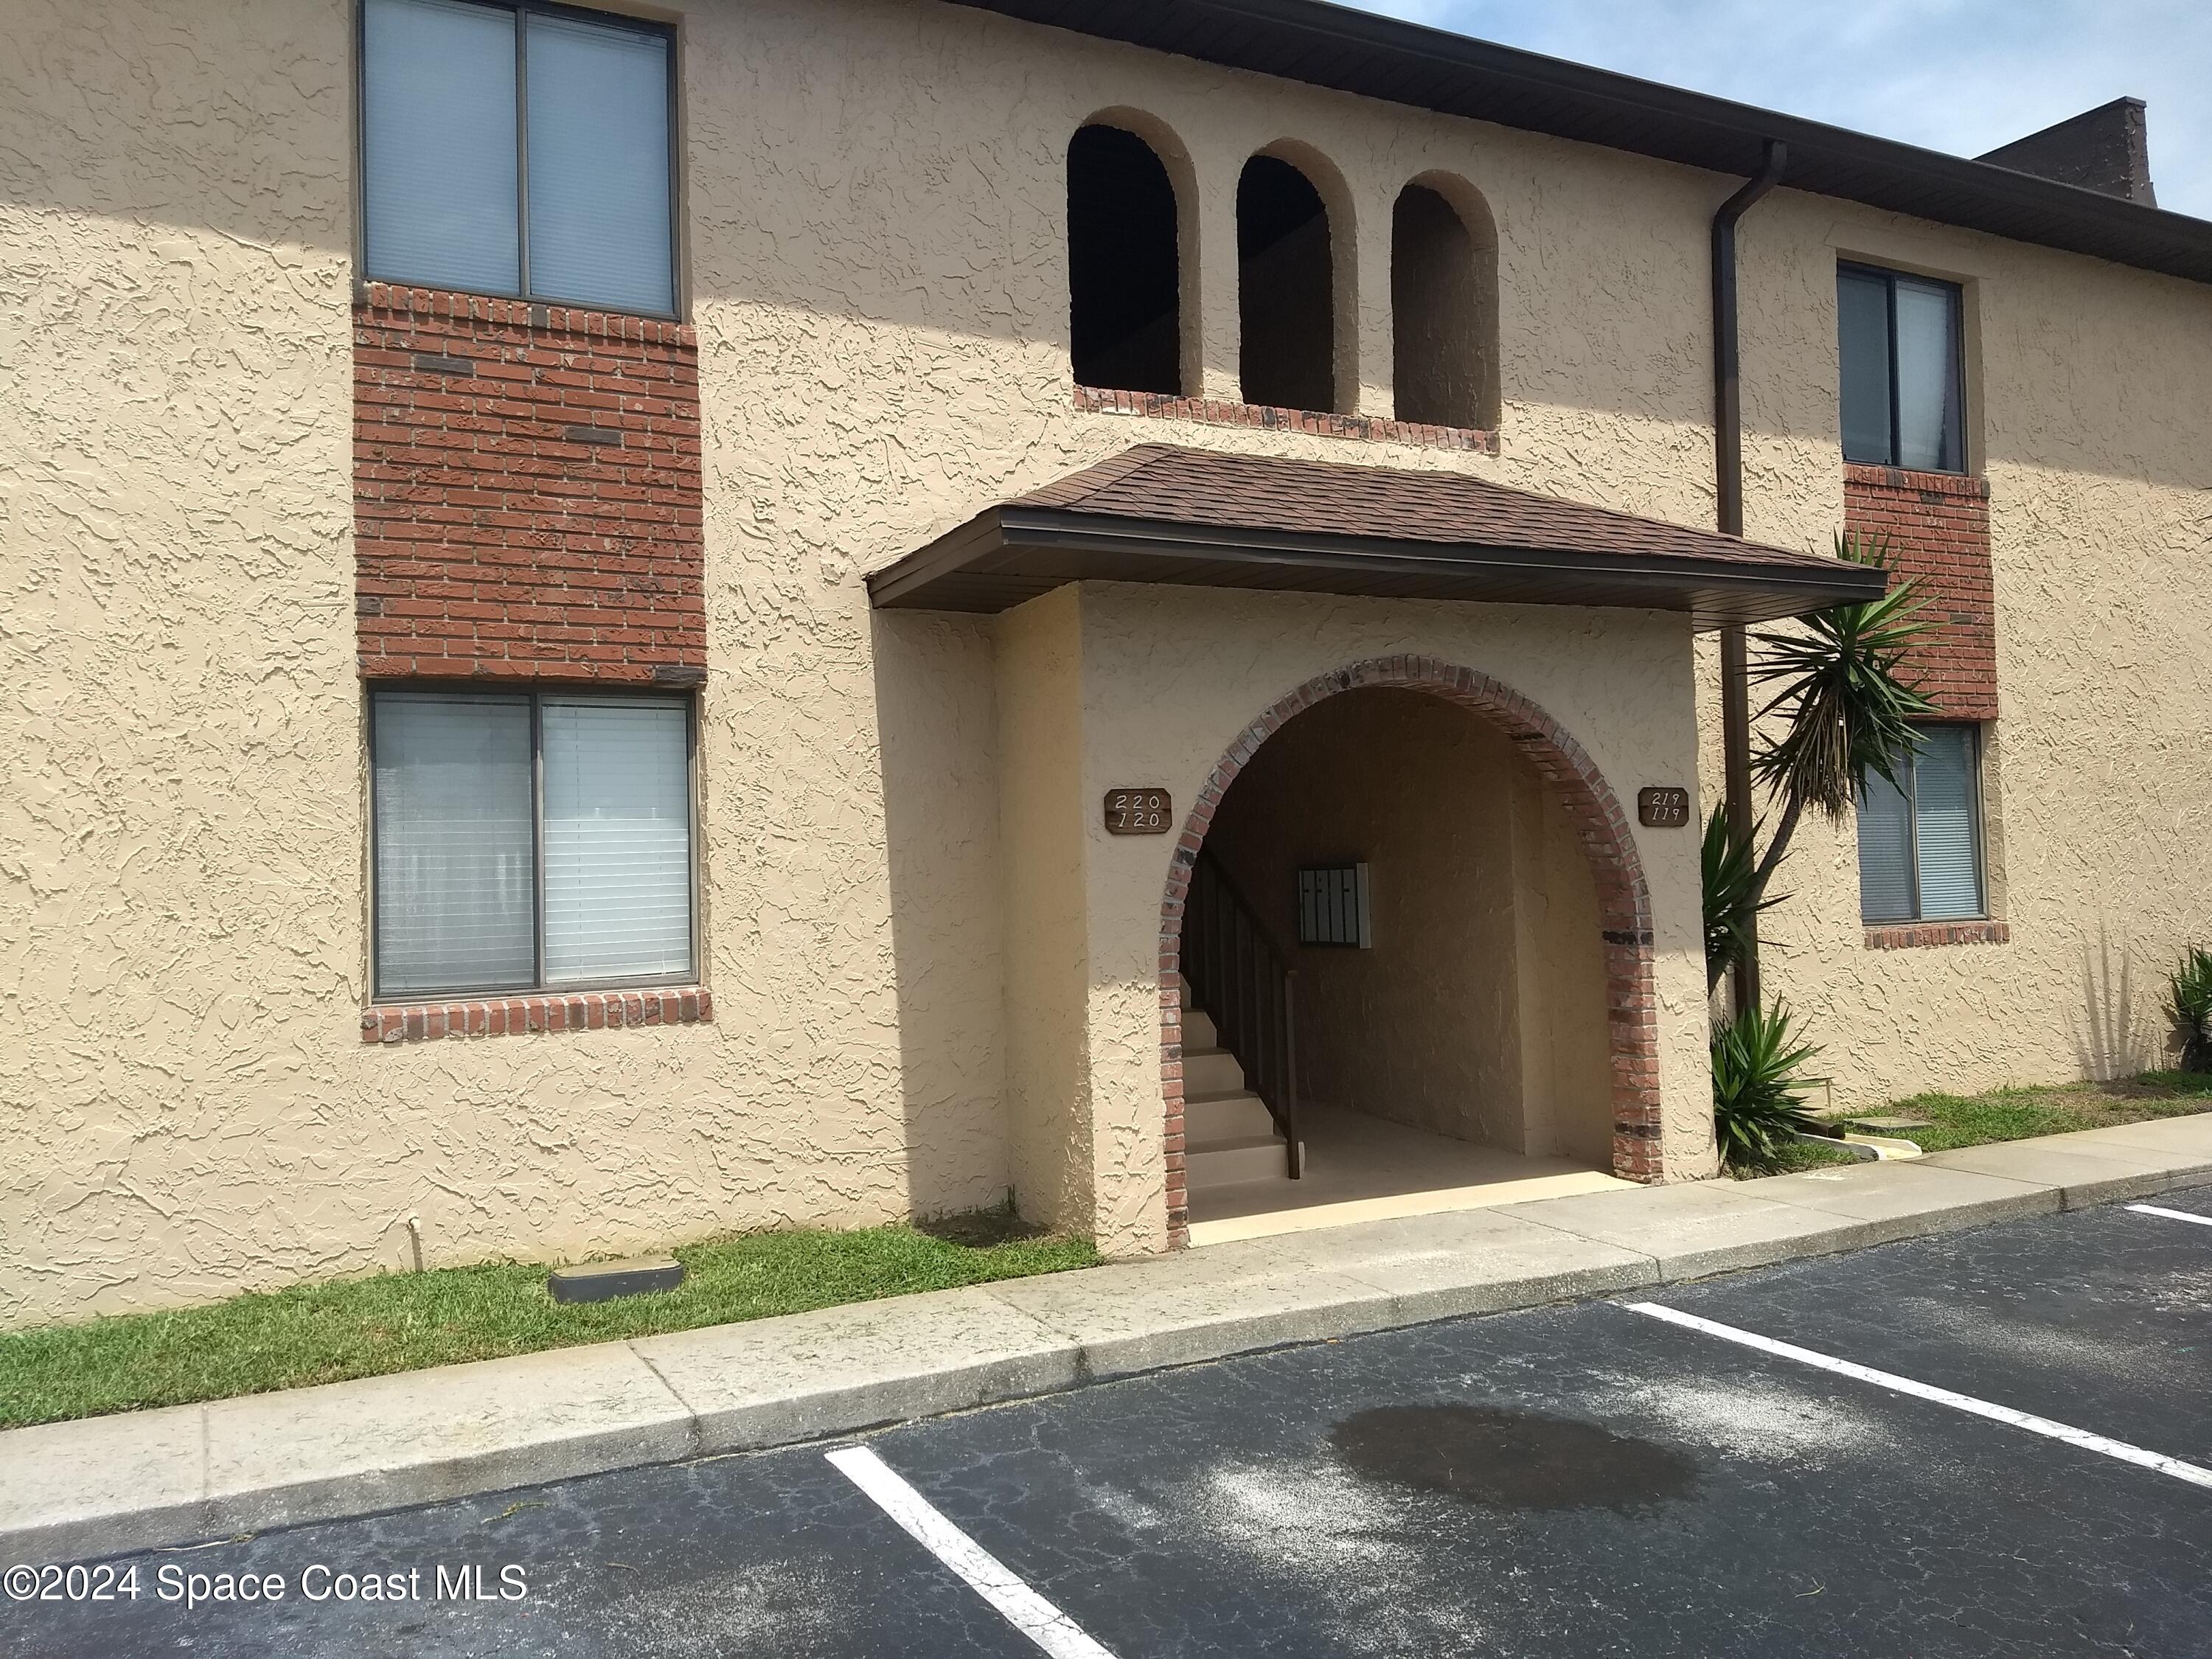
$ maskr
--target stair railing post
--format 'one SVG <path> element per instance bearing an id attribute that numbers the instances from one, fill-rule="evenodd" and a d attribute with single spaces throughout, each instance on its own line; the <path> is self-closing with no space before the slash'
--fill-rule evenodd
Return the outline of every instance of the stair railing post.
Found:
<path id="1" fill-rule="evenodd" d="M 1294 988 L 1297 970 L 1285 967 L 1282 974 L 1284 1097 L 1289 1178 L 1295 1180 L 1302 1178 L 1303 1149 L 1299 1133 L 1296 1071 Z"/>

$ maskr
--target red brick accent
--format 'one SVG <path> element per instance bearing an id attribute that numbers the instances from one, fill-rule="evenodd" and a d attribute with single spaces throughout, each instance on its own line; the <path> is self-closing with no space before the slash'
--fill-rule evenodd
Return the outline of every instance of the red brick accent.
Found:
<path id="1" fill-rule="evenodd" d="M 1976 477 L 1846 464 L 1844 527 L 1863 535 L 1887 537 L 1892 566 L 1899 576 L 1914 579 L 1925 605 L 1923 618 L 1941 624 L 1940 629 L 1909 655 L 1905 668 L 1947 718 L 1993 721 L 1998 715 L 1995 608 L 1987 484 Z"/>
<path id="2" fill-rule="evenodd" d="M 713 1017 L 710 994 L 696 987 L 564 995 L 536 994 L 499 1000 L 382 1006 L 367 1009 L 362 1018 L 362 1040 L 367 1043 L 393 1043 L 452 1037 L 468 1037 L 710 1022 Z"/>
<path id="3" fill-rule="evenodd" d="M 1499 453 L 1499 439 L 1495 433 L 1385 419 L 1079 386 L 1074 388 L 1075 407 L 1089 412 L 1193 421 L 1213 424 L 1297 431 L 1315 435 L 1419 445 L 1491 454 Z"/>
<path id="4" fill-rule="evenodd" d="M 1181 1028 L 1180 935 L 1190 873 L 1210 823 L 1228 787 L 1264 741 L 1294 715 L 1334 695 L 1364 686 L 1418 690 L 1471 710 L 1505 733 L 1552 787 L 1572 822 L 1589 861 L 1599 902 L 1606 968 L 1614 1130 L 1613 1172 L 1623 1178 L 1653 1183 L 1662 1176 L 1652 926 L 1648 888 L 1626 814 L 1589 756 L 1548 714 L 1504 684 L 1474 671 L 1426 657 L 1398 655 L 1356 663 L 1309 681 L 1273 705 L 1249 726 L 1212 771 L 1191 809 L 1171 860 L 1161 912 L 1158 973 L 1168 1220 L 1171 1245 L 1188 1243 L 1188 1205 L 1185 1163 Z"/>
<path id="5" fill-rule="evenodd" d="M 1963 945 L 1999 945 L 2009 943 L 2009 927 L 2003 922 L 1989 921 L 1887 924 L 1867 927 L 1863 934 L 1866 949 L 1893 950 Z"/>
<path id="6" fill-rule="evenodd" d="M 672 322 L 371 283 L 355 311 L 355 488 L 358 644 L 363 676 L 540 677 L 638 683 L 696 684 L 705 661 L 701 448 L 696 334 Z"/>

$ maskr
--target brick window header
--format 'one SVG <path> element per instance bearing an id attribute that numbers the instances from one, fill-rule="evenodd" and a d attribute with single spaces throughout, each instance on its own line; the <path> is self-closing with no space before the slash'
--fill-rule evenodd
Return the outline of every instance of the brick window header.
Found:
<path id="1" fill-rule="evenodd" d="M 1945 719 L 1992 721 L 1998 714 L 1996 618 L 1987 484 L 1978 477 L 1847 463 L 1844 494 L 1845 529 L 1863 537 L 1886 538 L 1894 573 L 1916 582 L 1923 602 L 1923 617 L 1938 628 L 1908 656 L 1905 666 Z"/>
<path id="2" fill-rule="evenodd" d="M 355 312 L 356 606 L 361 671 L 365 677 L 537 678 L 684 685 L 704 679 L 705 656 L 701 436 L 696 335 L 688 325 L 630 316 L 368 283 Z"/>

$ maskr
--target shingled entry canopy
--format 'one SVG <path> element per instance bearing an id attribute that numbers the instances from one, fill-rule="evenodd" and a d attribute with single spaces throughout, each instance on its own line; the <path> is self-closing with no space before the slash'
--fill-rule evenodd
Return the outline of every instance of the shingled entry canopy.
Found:
<path id="1" fill-rule="evenodd" d="M 1687 613 L 1699 629 L 1765 622 L 1881 596 L 1888 578 L 1876 568 L 1499 486 L 1457 473 L 1380 469 L 1145 445 L 993 507 L 867 579 L 875 606 L 988 613 L 1004 611 L 1067 582 L 1097 580 L 1383 597 L 1648 609 Z"/>

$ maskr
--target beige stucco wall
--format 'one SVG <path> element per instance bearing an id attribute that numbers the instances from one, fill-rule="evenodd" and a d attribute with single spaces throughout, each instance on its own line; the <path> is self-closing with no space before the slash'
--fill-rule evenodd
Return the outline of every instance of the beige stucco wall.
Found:
<path id="1" fill-rule="evenodd" d="M 400 1264 L 410 1214 L 434 1261 L 632 1249 L 738 1225 L 855 1221 L 988 1200 L 1030 1168 L 1006 1114 L 1003 648 L 990 623 L 869 612 L 859 579 L 993 501 L 1146 438 L 1481 475 L 1690 524 L 1711 519 L 1705 225 L 1733 180 L 1279 83 L 912 0 L 706 0 L 683 9 L 687 264 L 702 362 L 711 672 L 701 720 L 710 1027 L 363 1048 L 360 693 L 353 674 L 349 536 L 349 27 L 343 0 L 4 0 L 0 21 L 0 1323 L 200 1300 L 241 1286 Z M 1976 283 L 1978 418 L 1997 532 L 2008 948 L 1869 956 L 1859 947 L 1848 836 L 1807 836 L 1774 971 L 1828 1036 L 1840 1091 L 2063 1075 L 2129 1058 L 2148 1028 L 2153 971 L 2185 934 L 2212 933 L 2201 742 L 2212 706 L 2206 507 L 2212 294 L 2187 284 L 1871 215 L 1782 191 L 1745 228 L 1747 514 L 1755 535 L 1824 547 L 1838 514 L 1832 264 L 1838 248 L 1959 273 Z M 1502 453 L 1494 457 L 1077 413 L 1068 397 L 1060 226 L 1067 135 L 1109 106 L 1147 111 L 1188 149 L 1195 201 L 1194 351 L 1210 395 L 1236 395 L 1235 179 L 1249 153 L 1288 139 L 1332 164 L 1353 325 L 1338 343 L 1366 413 L 1390 412 L 1389 206 L 1406 179 L 1441 170 L 1479 187 L 1498 226 Z M 1165 781 L 1184 800 L 1243 722 L 1297 681 L 1358 654 L 1419 648 L 1483 669 L 1538 697 L 1591 748 L 1625 799 L 1640 781 L 1686 782 L 1691 689 L 1674 674 L 1679 625 L 1644 618 L 1110 590 L 1080 605 L 1087 1065 L 1099 1232 L 1118 1248 L 1160 1241 L 1152 975 L 1163 847 L 1103 839 L 1094 799 L 1109 782 Z M 1671 1110 L 1703 1093 L 1690 835 L 1641 832 L 1662 932 L 1663 1082 Z"/>
<path id="2" fill-rule="evenodd" d="M 1567 1149 L 1610 1168 L 1613 1124 L 1601 922 L 1586 858 L 1559 805 L 1508 739 L 1474 714 L 1416 691 L 1368 688 L 1332 697 L 1290 720 L 1243 768 L 1214 816 L 1205 841 L 1291 950 L 1298 976 L 1300 1098 L 1352 1109 L 1437 1133 L 1539 1155 Z M 1372 945 L 1364 948 L 1300 945 L 1294 924 L 1298 869 L 1358 860 L 1369 865 Z"/>

